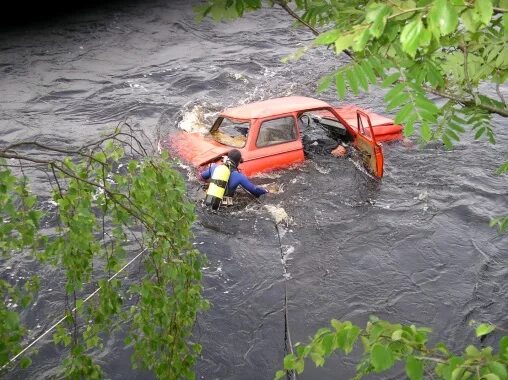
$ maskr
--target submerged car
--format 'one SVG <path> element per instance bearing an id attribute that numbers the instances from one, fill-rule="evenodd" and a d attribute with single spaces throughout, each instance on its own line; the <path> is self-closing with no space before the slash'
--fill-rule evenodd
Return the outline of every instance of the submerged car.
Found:
<path id="1" fill-rule="evenodd" d="M 169 150 L 197 168 L 219 160 L 233 148 L 239 149 L 242 153 L 243 161 L 238 168 L 247 175 L 283 168 L 304 161 L 305 157 L 302 136 L 306 128 L 324 128 L 330 137 L 339 143 L 343 142 L 355 148 L 359 153 L 365 167 L 376 177 L 383 177 L 383 155 L 380 142 L 402 139 L 402 126 L 396 124 L 390 119 L 354 106 L 335 107 L 323 101 L 307 97 L 291 96 L 261 101 L 227 109 L 220 113 L 207 134 L 180 131 L 169 137 Z"/>

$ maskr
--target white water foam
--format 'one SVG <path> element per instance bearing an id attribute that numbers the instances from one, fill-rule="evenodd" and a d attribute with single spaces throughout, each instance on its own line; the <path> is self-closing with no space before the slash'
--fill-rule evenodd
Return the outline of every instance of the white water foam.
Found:
<path id="1" fill-rule="evenodd" d="M 291 221 L 291 219 L 283 208 L 275 205 L 267 204 L 268 205 L 264 205 L 265 209 L 270 213 L 274 220 L 276 224 L 282 224 L 289 225 Z"/>
<path id="2" fill-rule="evenodd" d="M 192 132 L 207 133 L 208 131 L 206 120 L 206 115 L 203 106 L 199 105 L 195 105 L 191 111 L 185 112 L 182 119 L 178 124 L 178 128 L 188 132 Z"/>

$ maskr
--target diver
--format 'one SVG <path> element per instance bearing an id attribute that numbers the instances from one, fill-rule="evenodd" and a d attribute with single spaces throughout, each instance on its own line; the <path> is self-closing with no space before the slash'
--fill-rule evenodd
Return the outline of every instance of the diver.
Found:
<path id="1" fill-rule="evenodd" d="M 255 186 L 244 174 L 238 171 L 238 165 L 243 162 L 241 152 L 236 149 L 232 149 L 224 159 L 223 163 L 219 165 L 213 164 L 206 170 L 200 173 L 201 180 L 211 180 L 205 198 L 205 204 L 215 210 L 219 208 L 225 197 L 232 197 L 239 185 L 256 197 L 270 192 L 264 188 Z"/>

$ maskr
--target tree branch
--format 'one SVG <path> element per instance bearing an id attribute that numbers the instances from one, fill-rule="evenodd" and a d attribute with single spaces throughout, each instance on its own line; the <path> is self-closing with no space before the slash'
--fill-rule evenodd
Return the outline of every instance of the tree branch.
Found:
<path id="1" fill-rule="evenodd" d="M 282 7 L 286 12 L 303 25 L 310 29 L 315 36 L 317 36 L 321 33 L 318 31 L 299 16 L 290 8 L 284 0 L 276 0 L 275 3 Z M 343 51 L 343 52 L 352 59 L 354 58 L 352 53 L 348 50 L 347 49 Z"/>
<path id="2" fill-rule="evenodd" d="M 155 231 L 153 226 L 148 225 L 148 219 L 152 217 L 141 210 L 133 204 L 131 199 L 124 194 L 115 192 L 105 187 L 98 183 L 87 180 L 71 172 L 59 165 L 55 161 L 43 160 L 20 155 L 17 153 L 8 153 L 0 150 L 0 157 L 11 159 L 17 159 L 47 165 L 61 172 L 70 178 L 72 178 L 96 188 L 102 189 L 112 200 L 145 226 L 149 230 Z M 133 209 L 116 199 L 117 196 L 123 198 L 135 208 Z M 142 214 L 145 218 L 141 217 Z"/>
<path id="3" fill-rule="evenodd" d="M 422 86 L 426 91 L 445 98 L 453 100 L 465 106 L 475 106 L 504 117 L 508 117 L 508 108 L 498 108 L 494 106 L 488 104 L 482 103 L 476 104 L 474 100 L 463 98 L 459 96 L 443 92 L 436 89 L 431 88 L 427 86 Z"/>

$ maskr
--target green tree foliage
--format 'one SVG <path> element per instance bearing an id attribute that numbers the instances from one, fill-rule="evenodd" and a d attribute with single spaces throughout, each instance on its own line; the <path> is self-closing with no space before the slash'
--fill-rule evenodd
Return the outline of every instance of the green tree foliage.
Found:
<path id="1" fill-rule="evenodd" d="M 306 359 L 310 359 L 318 367 L 323 365 L 327 357 L 336 352 L 342 352 L 347 355 L 361 342 L 363 349 L 363 354 L 357 366 L 355 379 L 360 379 L 367 374 L 378 373 L 389 370 L 398 362 L 404 362 L 406 377 L 412 380 L 420 380 L 424 378 L 436 378 L 450 380 L 464 380 L 468 379 L 483 380 L 508 380 L 508 336 L 503 337 L 496 352 L 490 347 L 480 348 L 470 345 L 459 355 L 454 354 L 442 343 L 438 343 L 432 347 L 428 345 L 428 339 L 429 329 L 390 323 L 372 316 L 364 329 L 348 321 L 342 322 L 335 319 L 331 321 L 332 328 L 321 328 L 307 345 L 297 345 L 294 354 L 287 355 L 284 360 L 284 369 L 277 372 L 275 378 L 279 379 L 286 376 L 286 371 L 294 371 L 299 374 L 304 371 Z M 487 324 L 479 324 L 476 328 L 476 336 L 481 337 L 491 333 L 495 327 Z"/>
<path id="2" fill-rule="evenodd" d="M 53 335 L 54 342 L 68 348 L 68 355 L 62 362 L 62 374 L 68 378 L 102 378 L 101 368 L 94 360 L 94 351 L 101 350 L 104 338 L 118 329 L 128 333 L 126 343 L 134 347 L 133 364 L 152 370 L 159 379 L 194 378 L 193 368 L 200 346 L 190 340 L 197 313 L 207 307 L 207 302 L 202 298 L 201 273 L 204 257 L 191 246 L 191 225 L 195 217 L 193 206 L 186 198 L 184 181 L 179 173 L 172 169 L 167 156 L 157 157 L 148 154 L 136 135 L 130 130 L 117 129 L 114 133 L 84 147 L 68 149 L 31 142 L 18 143 L 0 148 L 0 250 L 3 261 L 15 255 L 32 255 L 42 264 L 59 268 L 65 281 L 66 307 L 63 324 L 58 325 Z M 20 322 L 19 312 L 3 302 L 0 306 L 0 364 L 3 368 L 19 352 L 26 333 Z M 24 175 L 28 164 L 47 173 L 52 202 L 56 205 L 55 215 L 43 215 L 41 202 L 49 196 L 45 194 L 32 195 L 28 187 L 28 177 Z M 26 308 L 40 283 L 36 276 L 20 289 L 4 280 L 0 281 L 0 290 L 4 299 Z M 127 287 L 119 277 L 114 276 L 134 254 L 139 254 L 142 265 L 134 282 Z M 41 229 L 41 219 L 50 216 L 57 219 L 56 230 Z M 36 154 L 23 154 L 26 148 L 37 148 Z M 86 297 L 96 288 L 100 288 L 95 298 Z M 20 365 L 28 365 L 31 359 L 24 357 Z M 44 159 L 59 154 L 62 158 Z M 15 165 L 15 175 L 10 168 Z"/>
<path id="3" fill-rule="evenodd" d="M 281 7 L 301 24 L 311 30 L 317 36 L 311 45 L 298 50 L 286 59 L 296 59 L 310 49 L 322 46 L 332 47 L 336 55 L 346 53 L 352 60 L 323 78 L 318 85 L 318 91 L 325 91 L 334 84 L 338 98 L 344 98 L 348 90 L 357 95 L 360 91 L 368 91 L 373 84 L 388 89 L 384 98 L 387 110 L 396 112 L 395 121 L 404 125 L 404 133 L 410 137 L 418 126 L 420 139 L 424 142 L 439 138 L 450 149 L 466 130 L 471 130 L 475 139 L 485 138 L 495 144 L 495 130 L 491 122 L 493 115 L 508 116 L 508 108 L 500 87 L 508 77 L 508 0 L 269 0 L 209 0 L 207 4 L 195 8 L 199 19 L 211 14 L 215 21 L 243 16 L 244 12 L 258 10 L 264 5 Z M 492 221 L 502 232 L 508 228 L 508 218 L 502 217 Z M 431 99 L 436 96 L 446 101 L 438 105 Z"/>

